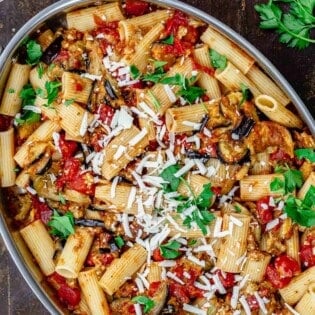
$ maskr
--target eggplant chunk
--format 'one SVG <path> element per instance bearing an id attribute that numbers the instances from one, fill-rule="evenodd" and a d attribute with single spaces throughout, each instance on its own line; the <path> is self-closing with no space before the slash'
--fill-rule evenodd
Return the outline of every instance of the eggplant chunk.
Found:
<path id="1" fill-rule="evenodd" d="M 245 160 L 245 159 L 248 154 L 248 149 L 245 143 L 244 143 L 240 141 L 235 141 L 232 140 L 228 141 L 220 141 L 218 144 L 217 149 L 217 153 L 220 159 L 224 162 L 230 164 L 234 164 L 239 163 Z"/>
<path id="2" fill-rule="evenodd" d="M 76 225 L 87 227 L 105 227 L 104 223 L 100 221 L 88 219 L 76 219 L 75 222 Z"/>
<path id="3" fill-rule="evenodd" d="M 116 93 L 110 81 L 109 80 L 105 80 L 104 85 L 106 91 L 109 97 L 113 100 L 118 98 Z"/>
<path id="4" fill-rule="evenodd" d="M 62 36 L 58 36 L 48 47 L 43 53 L 41 60 L 46 64 L 51 64 L 53 61 L 57 56 L 61 49 L 61 46 L 63 38 Z"/>
<path id="5" fill-rule="evenodd" d="M 255 125 L 255 121 L 252 118 L 244 116 L 241 122 L 232 132 L 232 138 L 236 140 L 240 140 L 248 136 L 251 130 L 254 126 Z"/>

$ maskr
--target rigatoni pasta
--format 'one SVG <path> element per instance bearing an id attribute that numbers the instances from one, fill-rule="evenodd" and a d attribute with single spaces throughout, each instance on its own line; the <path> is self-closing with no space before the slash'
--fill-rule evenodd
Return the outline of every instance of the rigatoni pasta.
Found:
<path id="1" fill-rule="evenodd" d="M 292 107 L 288 98 L 252 57 L 207 23 L 178 10 L 141 1 L 127 1 L 79 6 L 65 14 L 67 24 L 53 30 L 44 27 L 23 41 L 13 64 L 0 105 L 0 184 L 8 218 L 31 252 L 24 256 L 33 257 L 44 277 L 36 277 L 51 288 L 68 314 L 219 314 L 281 314 L 313 308 L 315 255 L 314 160 L 315 141 L 307 127 Z M 29 48 L 38 53 L 33 60 L 23 57 Z"/>

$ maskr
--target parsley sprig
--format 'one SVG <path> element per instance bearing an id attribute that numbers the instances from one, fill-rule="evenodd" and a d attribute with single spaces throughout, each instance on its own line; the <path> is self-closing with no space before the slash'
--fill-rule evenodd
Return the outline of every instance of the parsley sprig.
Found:
<path id="1" fill-rule="evenodd" d="M 181 245 L 178 241 L 174 240 L 171 241 L 165 244 L 160 245 L 160 247 L 161 255 L 166 259 L 174 259 L 178 258 L 181 254 L 179 250 L 181 246 Z"/>
<path id="2" fill-rule="evenodd" d="M 179 86 L 179 90 L 176 94 L 180 96 L 190 104 L 194 103 L 198 97 L 204 96 L 205 90 L 198 86 L 194 86 L 193 84 L 197 77 L 193 76 L 189 79 L 183 75 L 178 73 L 173 76 L 168 77 L 164 71 L 163 66 L 167 63 L 162 61 L 154 61 L 153 65 L 155 69 L 153 73 L 149 73 L 142 75 L 139 70 L 135 65 L 131 65 L 130 68 L 131 75 L 133 79 L 140 79 L 144 81 L 149 81 L 154 83 L 158 83 L 170 85 L 174 85 Z M 158 108 L 156 100 L 152 100 L 156 108 Z M 152 99 L 151 95 L 148 96 Z"/>
<path id="3" fill-rule="evenodd" d="M 155 305 L 155 302 L 151 299 L 145 296 L 137 296 L 133 298 L 132 297 L 132 301 L 136 303 L 138 303 L 144 306 L 144 313 L 148 313 Z"/>
<path id="4" fill-rule="evenodd" d="M 186 186 L 190 193 L 191 197 L 189 198 L 182 196 L 177 197 L 177 200 L 181 202 L 177 207 L 177 213 L 183 213 L 189 208 L 193 210 L 184 218 L 183 224 L 189 228 L 191 227 L 193 222 L 195 222 L 201 230 L 204 235 L 208 234 L 206 226 L 215 218 L 213 214 L 207 210 L 210 207 L 213 194 L 210 183 L 203 185 L 203 188 L 200 194 L 197 196 L 194 194 L 191 188 L 185 179 L 181 177 L 175 177 L 175 174 L 180 168 L 178 164 L 170 166 L 163 170 L 160 176 L 169 183 L 164 184 L 164 191 L 168 192 L 177 191 L 178 188 L 181 182 Z"/>
<path id="5" fill-rule="evenodd" d="M 315 163 L 315 149 L 309 148 L 302 148 L 300 149 L 296 149 L 294 152 L 298 159 L 303 159 L 303 158 L 308 160 L 312 163 Z"/>
<path id="6" fill-rule="evenodd" d="M 72 213 L 67 211 L 64 215 L 60 215 L 56 210 L 54 210 L 53 215 L 50 221 L 48 222 L 48 226 L 51 227 L 50 233 L 62 239 L 66 239 L 67 237 L 75 232 L 74 227 L 74 217 Z"/>
<path id="7" fill-rule="evenodd" d="M 307 47 L 312 43 L 315 43 L 315 39 L 311 39 L 311 31 L 315 26 L 315 19 L 313 12 L 315 5 L 315 0 L 269 0 L 267 4 L 255 5 L 255 9 L 259 13 L 261 21 L 260 24 L 260 28 L 265 29 L 274 29 L 279 35 L 279 42 L 287 44 L 288 47 L 295 47 L 299 49 L 303 49 Z M 289 11 L 286 13 L 283 12 L 282 8 L 275 4 L 275 2 L 281 3 L 285 3 L 289 5 Z"/>
<path id="8" fill-rule="evenodd" d="M 41 115 L 40 114 L 33 111 L 25 108 L 25 106 L 34 106 L 35 99 L 36 97 L 36 93 L 32 86 L 30 84 L 26 84 L 22 89 L 20 92 L 19 96 L 22 100 L 22 114 L 19 116 L 15 117 L 15 122 L 17 125 L 21 125 L 27 123 L 34 123 L 39 121 L 41 117 Z"/>

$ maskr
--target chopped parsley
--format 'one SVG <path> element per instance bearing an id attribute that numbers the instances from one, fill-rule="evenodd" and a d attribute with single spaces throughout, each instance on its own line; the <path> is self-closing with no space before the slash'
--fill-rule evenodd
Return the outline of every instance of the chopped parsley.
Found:
<path id="1" fill-rule="evenodd" d="M 66 239 L 69 235 L 74 234 L 75 230 L 74 229 L 74 217 L 72 213 L 67 211 L 64 215 L 60 215 L 56 210 L 54 210 L 53 215 L 51 219 L 48 223 L 48 226 L 51 228 L 50 233 L 53 235 L 58 237 L 62 239 Z"/>
<path id="2" fill-rule="evenodd" d="M 246 84 L 242 83 L 241 82 L 240 86 L 242 94 L 242 98 L 240 102 L 240 107 L 245 101 L 249 101 L 253 99 L 253 95 L 249 88 Z"/>
<path id="3" fill-rule="evenodd" d="M 296 149 L 294 152 L 298 159 L 303 159 L 303 158 L 308 160 L 312 163 L 315 163 L 315 149 L 309 148 L 303 148 L 301 149 Z"/>
<path id="4" fill-rule="evenodd" d="M 270 184 L 270 190 L 274 192 L 284 193 L 285 184 L 284 180 L 279 179 L 281 178 L 275 177 L 277 178 L 274 178 L 272 182 Z"/>
<path id="5" fill-rule="evenodd" d="M 162 256 L 166 259 L 174 259 L 178 258 L 181 254 L 182 253 L 178 250 L 181 246 L 181 245 L 178 241 L 174 240 L 173 240 L 169 242 L 160 246 L 160 251 Z"/>
<path id="6" fill-rule="evenodd" d="M 130 72 L 132 79 L 138 79 L 141 75 L 140 71 L 135 65 L 131 65 L 130 68 Z"/>
<path id="7" fill-rule="evenodd" d="M 148 313 L 155 305 L 155 302 L 151 299 L 145 296 L 137 296 L 133 298 L 132 297 L 132 302 L 138 303 L 144 306 L 144 313 Z"/>
<path id="8" fill-rule="evenodd" d="M 115 242 L 118 247 L 118 248 L 122 248 L 123 247 L 125 243 L 122 237 L 120 236 L 118 236 L 114 238 Z"/>
<path id="9" fill-rule="evenodd" d="M 174 36 L 172 33 L 170 36 L 163 40 L 162 39 L 162 43 L 168 44 L 169 45 L 173 45 L 174 43 Z"/>
<path id="10" fill-rule="evenodd" d="M 66 204 L 66 200 L 64 196 L 60 193 L 58 195 L 59 200 L 61 203 L 61 204 L 65 205 Z"/>
<path id="11" fill-rule="evenodd" d="M 303 179 L 302 172 L 298 170 L 292 169 L 291 169 L 287 166 L 276 166 L 275 171 L 275 172 L 284 174 L 284 181 L 278 178 L 275 178 L 270 184 L 270 190 L 273 191 L 277 191 L 282 190 L 285 194 L 293 192 L 295 188 L 299 188 L 301 187 L 303 183 Z"/>
<path id="12" fill-rule="evenodd" d="M 26 45 L 26 54 L 27 52 L 26 62 L 31 65 L 35 65 L 35 64 L 39 63 L 42 53 L 41 46 L 34 40 L 30 39 L 26 42 L 25 47 Z"/>
<path id="13" fill-rule="evenodd" d="M 47 99 L 47 103 L 48 107 L 51 106 L 51 105 L 57 98 L 59 90 L 59 88 L 61 85 L 61 83 L 57 81 L 47 81 L 45 84 L 46 93 L 47 93 L 46 97 Z"/>
<path id="14" fill-rule="evenodd" d="M 291 219 L 299 224 L 299 225 L 309 227 L 315 226 L 315 186 L 311 186 L 307 192 L 303 200 L 297 198 L 291 195 L 285 200 L 284 210 Z"/>
<path id="15" fill-rule="evenodd" d="M 40 79 L 43 77 L 44 71 L 43 63 L 39 63 L 37 68 L 37 72 Z"/>
<path id="16" fill-rule="evenodd" d="M 148 94 L 152 103 L 153 103 L 153 105 L 157 111 L 160 109 L 161 105 L 159 101 L 156 97 L 152 92 L 151 90 L 148 90 Z"/>
<path id="17" fill-rule="evenodd" d="M 64 101 L 64 105 L 67 106 L 68 106 L 74 103 L 75 100 L 72 98 L 73 99 L 68 99 Z"/>
<path id="18" fill-rule="evenodd" d="M 11 94 L 15 93 L 15 89 L 11 88 L 10 87 L 7 91 L 7 93 Z"/>
<path id="19" fill-rule="evenodd" d="M 180 168 L 181 167 L 177 164 L 176 164 L 169 166 L 163 170 L 161 174 L 160 175 L 164 180 L 168 182 L 168 184 L 164 184 L 164 191 L 168 192 L 172 192 L 177 191 L 181 181 L 180 178 L 174 176 L 174 175 Z"/>
<path id="20" fill-rule="evenodd" d="M 210 58 L 212 67 L 216 69 L 223 70 L 226 68 L 227 64 L 227 60 L 226 56 L 220 54 L 216 51 L 214 49 L 210 49 Z"/>

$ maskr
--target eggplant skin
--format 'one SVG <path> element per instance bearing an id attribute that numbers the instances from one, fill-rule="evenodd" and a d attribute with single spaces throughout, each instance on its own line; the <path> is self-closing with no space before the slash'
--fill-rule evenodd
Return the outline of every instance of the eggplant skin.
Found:
<path id="1" fill-rule="evenodd" d="M 255 124 L 255 122 L 252 118 L 248 117 L 245 116 L 242 120 L 240 124 L 232 131 L 232 138 L 240 140 L 248 136 Z"/>
<path id="2" fill-rule="evenodd" d="M 249 149 L 247 147 L 243 142 L 230 140 L 231 141 L 220 141 L 217 146 L 217 153 L 219 158 L 225 163 L 231 164 L 235 164 L 243 162 L 246 160 L 249 153 Z"/>
<path id="3" fill-rule="evenodd" d="M 46 64 L 51 64 L 55 58 L 56 58 L 60 51 L 63 38 L 62 36 L 58 36 L 48 47 L 44 52 L 41 58 L 42 61 Z"/>

